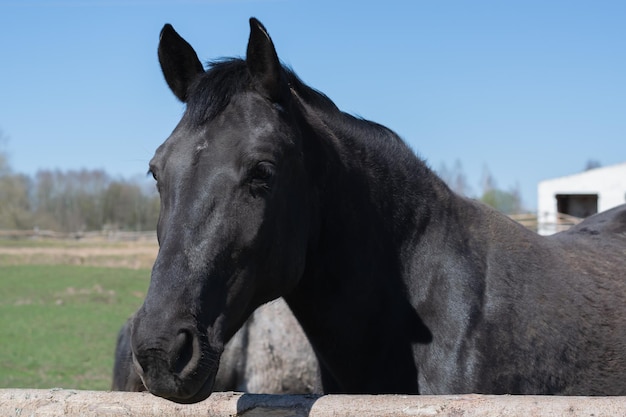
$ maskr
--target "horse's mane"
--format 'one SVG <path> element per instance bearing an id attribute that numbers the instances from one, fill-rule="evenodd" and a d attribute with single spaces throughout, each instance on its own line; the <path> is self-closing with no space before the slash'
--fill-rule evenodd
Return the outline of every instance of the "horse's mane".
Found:
<path id="1" fill-rule="evenodd" d="M 392 161 L 396 164 L 404 160 L 403 166 L 413 171 L 413 175 L 433 175 L 421 159 L 416 157 L 403 140 L 394 132 L 383 125 L 342 112 L 331 99 L 321 92 L 305 84 L 289 66 L 282 65 L 283 73 L 290 87 L 310 106 L 323 114 L 325 122 L 341 133 L 342 138 L 361 138 L 376 150 L 372 152 L 372 156 Z M 253 82 L 245 61 L 240 58 L 224 58 L 219 60 L 208 62 L 207 70 L 190 89 L 190 94 L 187 104 L 187 112 L 195 124 L 202 124 L 213 119 L 223 111 L 235 95 L 248 91 L 252 88 Z"/>
<path id="2" fill-rule="evenodd" d="M 213 119 L 224 109 L 235 95 L 251 89 L 252 80 L 244 60 L 240 58 L 224 58 L 207 63 L 207 70 L 191 87 L 187 106 L 189 114 L 196 123 L 203 123 Z M 293 88 L 309 103 L 318 108 L 325 108 L 329 110 L 339 111 L 335 105 L 327 96 L 303 83 L 291 68 L 283 65 L 282 69 L 288 83 Z"/>
<path id="3" fill-rule="evenodd" d="M 187 104 L 187 113 L 196 124 L 203 124 L 213 119 L 222 112 L 231 100 L 233 96 L 250 88 L 252 81 L 245 63 L 242 59 L 234 58 L 229 58 L 210 62 L 208 64 L 208 70 L 194 82 L 196 83 L 190 87 L 190 94 Z"/>

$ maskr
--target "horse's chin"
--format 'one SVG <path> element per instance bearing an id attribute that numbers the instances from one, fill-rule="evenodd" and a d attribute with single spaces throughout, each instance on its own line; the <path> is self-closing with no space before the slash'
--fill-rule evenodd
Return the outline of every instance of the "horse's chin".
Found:
<path id="1" fill-rule="evenodd" d="M 141 378 L 143 384 L 149 392 L 156 396 L 181 404 L 187 404 L 196 403 L 204 400 L 210 396 L 214 388 L 218 369 L 219 359 L 211 363 L 204 363 L 187 375 L 177 375 L 169 373 L 165 375 L 152 375 L 149 379 L 145 376 L 137 361 L 135 361 L 135 365 Z"/>
<path id="2" fill-rule="evenodd" d="M 217 372 L 212 372 L 212 374 L 206 379 L 202 385 L 196 392 L 189 395 L 180 395 L 176 396 L 166 395 L 162 395 L 159 393 L 152 393 L 161 397 L 174 402 L 182 404 L 188 404 L 197 403 L 202 401 L 208 398 L 212 393 L 215 382 Z"/>

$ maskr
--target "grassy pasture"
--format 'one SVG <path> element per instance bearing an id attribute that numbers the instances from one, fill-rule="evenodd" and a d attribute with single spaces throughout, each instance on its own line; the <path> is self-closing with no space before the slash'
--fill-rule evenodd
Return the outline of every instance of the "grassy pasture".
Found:
<path id="1" fill-rule="evenodd" d="M 0 242 L 0 388 L 49 388 L 56 387 L 101 390 L 110 389 L 114 347 L 118 330 L 124 322 L 142 303 L 149 281 L 149 266 L 156 251 L 156 243 L 124 244 L 103 242 L 99 243 L 35 242 Z"/>

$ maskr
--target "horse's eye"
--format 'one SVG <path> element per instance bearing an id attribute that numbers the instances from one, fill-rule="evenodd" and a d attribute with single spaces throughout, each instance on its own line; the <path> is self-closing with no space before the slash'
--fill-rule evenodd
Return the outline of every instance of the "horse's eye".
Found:
<path id="1" fill-rule="evenodd" d="M 274 172 L 275 166 L 270 162 L 259 162 L 255 167 L 252 174 L 252 179 L 259 181 L 268 181 L 274 176 Z"/>
<path id="2" fill-rule="evenodd" d="M 155 170 L 154 169 L 150 169 L 147 174 L 152 176 L 156 183 L 156 188 L 158 192 L 161 192 L 161 188 L 159 180 Z"/>
<path id="3" fill-rule="evenodd" d="M 272 180 L 275 174 L 275 167 L 273 163 L 269 162 L 259 162 L 252 170 L 250 174 L 250 181 L 251 191 L 254 196 L 260 191 L 268 191 L 270 188 Z"/>

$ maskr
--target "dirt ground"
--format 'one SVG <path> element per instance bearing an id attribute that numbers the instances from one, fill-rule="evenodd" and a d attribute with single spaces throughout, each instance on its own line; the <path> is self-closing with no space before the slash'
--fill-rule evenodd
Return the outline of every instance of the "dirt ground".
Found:
<path id="1" fill-rule="evenodd" d="M 156 240 L 144 240 L 128 242 L 111 242 L 103 240 L 81 240 L 79 241 L 44 241 L 40 242 L 24 241 L 18 241 L 12 242 L 8 245 L 0 245 L 0 266 L 30 264 L 46 265 L 59 264 L 82 265 L 105 267 L 119 267 L 137 269 L 151 269 L 159 249 Z"/>

